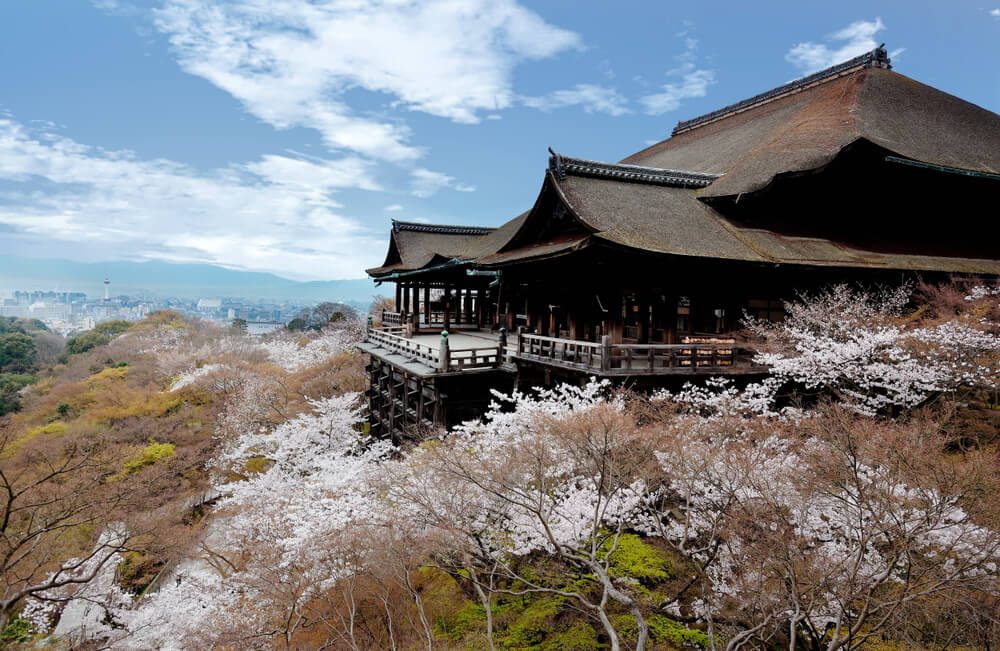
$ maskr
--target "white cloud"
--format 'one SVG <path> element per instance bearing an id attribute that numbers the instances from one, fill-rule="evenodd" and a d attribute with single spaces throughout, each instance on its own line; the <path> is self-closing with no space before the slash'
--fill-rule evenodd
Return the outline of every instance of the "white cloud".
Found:
<path id="1" fill-rule="evenodd" d="M 405 208 L 400 204 L 392 204 L 382 208 L 386 212 L 400 212 Z"/>
<path id="2" fill-rule="evenodd" d="M 630 112 L 627 106 L 628 100 L 614 89 L 591 84 L 578 84 L 572 89 L 558 90 L 541 97 L 520 97 L 521 104 L 547 112 L 557 109 L 579 105 L 588 113 L 600 112 L 615 116 L 623 115 Z"/>
<path id="3" fill-rule="evenodd" d="M 990 15 L 1000 18 L 1000 8 L 996 8 L 989 11 Z"/>
<path id="4" fill-rule="evenodd" d="M 879 17 L 872 21 L 857 21 L 829 35 L 825 39 L 833 45 L 810 42 L 798 43 L 789 50 L 785 57 L 786 61 L 790 62 L 804 74 L 815 72 L 860 55 L 872 50 L 880 44 L 873 36 L 886 28 Z"/>
<path id="5" fill-rule="evenodd" d="M 263 155 L 260 161 L 244 164 L 244 169 L 276 185 L 292 187 L 305 192 L 322 193 L 341 188 L 357 188 L 374 191 L 382 188 L 370 177 L 372 162 L 356 157 L 350 157 L 337 160 L 316 159 L 312 161 L 275 155 Z"/>
<path id="6" fill-rule="evenodd" d="M 510 0 L 424 1 L 411 0 L 330 0 L 310 3 L 291 0 L 239 0 L 235 1 L 169 0 L 156 14 L 156 25 L 166 33 L 183 69 L 202 77 L 239 99 L 250 113 L 279 128 L 301 126 L 319 130 L 328 146 L 386 160 L 401 161 L 419 158 L 420 150 L 407 143 L 412 134 L 406 126 L 374 113 L 352 110 L 347 95 L 361 91 L 386 95 L 393 105 L 465 123 L 479 122 L 481 113 L 502 109 L 513 104 L 512 70 L 521 61 L 544 58 L 581 45 L 577 34 L 547 24 L 540 16 Z"/>
<path id="7" fill-rule="evenodd" d="M 307 160 L 273 155 L 263 156 L 260 160 L 203 173 L 167 159 L 141 160 L 128 151 L 107 151 L 86 146 L 50 130 L 31 129 L 11 119 L 0 119 L 0 179 L 26 183 L 16 191 L 0 191 L 0 225 L 13 230 L 12 240 L 43 243 L 51 251 L 103 253 L 105 258 L 128 255 L 145 259 L 213 263 L 231 267 L 270 271 L 305 278 L 357 278 L 359 270 L 378 262 L 374 257 L 383 249 L 383 233 L 369 233 L 358 222 L 337 212 L 338 204 L 329 194 L 338 188 L 377 188 L 376 182 L 368 176 L 368 163 L 356 158 Z"/>
<path id="8" fill-rule="evenodd" d="M 657 115 L 677 109 L 683 100 L 706 96 L 708 87 L 715 81 L 714 72 L 710 70 L 695 70 L 683 75 L 680 83 L 670 83 L 663 85 L 661 92 L 642 97 L 641 101 L 649 114 Z"/>
<path id="9" fill-rule="evenodd" d="M 411 179 L 412 195 L 419 198 L 429 198 L 445 187 L 461 192 L 475 192 L 475 187 L 456 183 L 455 178 L 446 174 L 422 168 L 416 168 L 411 173 Z"/>
<path id="10" fill-rule="evenodd" d="M 659 92 L 646 95 L 639 99 L 648 114 L 657 115 L 677 109 L 684 100 L 706 96 L 709 86 L 715 82 L 714 71 L 697 67 L 697 40 L 688 35 L 693 26 L 689 21 L 684 21 L 685 30 L 676 35 L 684 41 L 684 51 L 675 58 L 680 64 L 666 72 L 669 77 L 679 77 L 679 81 L 663 84 Z"/>

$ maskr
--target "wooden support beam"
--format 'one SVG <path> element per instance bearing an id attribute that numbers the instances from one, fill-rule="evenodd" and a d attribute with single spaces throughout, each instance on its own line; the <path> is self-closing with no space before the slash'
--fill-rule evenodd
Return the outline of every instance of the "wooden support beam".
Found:
<path id="1" fill-rule="evenodd" d="M 444 317 L 444 322 L 443 326 L 446 331 L 450 328 L 451 320 L 452 299 L 451 292 L 451 288 L 446 286 L 443 293 L 442 302 Z"/>
<path id="2" fill-rule="evenodd" d="M 425 284 L 423 294 L 424 306 L 424 320 L 429 328 L 431 321 L 430 288 L 430 286 Z"/>
<path id="3" fill-rule="evenodd" d="M 401 310 L 404 320 L 409 313 L 410 309 L 410 298 L 409 285 L 404 283 L 403 294 L 403 302 Z"/>
<path id="4" fill-rule="evenodd" d="M 412 293 L 413 308 L 411 318 L 414 330 L 419 329 L 419 285 L 413 284 Z"/>
<path id="5" fill-rule="evenodd" d="M 400 310 L 401 302 L 401 293 L 402 289 L 401 287 L 401 283 L 397 282 L 395 284 L 395 301 L 394 305 L 393 310 L 398 312 Z"/>

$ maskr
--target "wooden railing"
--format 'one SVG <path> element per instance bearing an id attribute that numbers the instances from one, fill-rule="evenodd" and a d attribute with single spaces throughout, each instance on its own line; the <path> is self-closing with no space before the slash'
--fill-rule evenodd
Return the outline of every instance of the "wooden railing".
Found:
<path id="1" fill-rule="evenodd" d="M 636 344 L 612 344 L 608 336 L 603 337 L 601 343 L 555 338 L 532 334 L 518 333 L 515 357 L 606 375 L 656 375 L 663 374 L 751 372 L 764 370 L 753 363 L 753 351 L 739 347 L 734 343 Z"/>
<path id="2" fill-rule="evenodd" d="M 440 358 L 436 349 L 426 344 L 422 344 L 407 338 L 399 334 L 406 329 L 401 327 L 397 328 L 369 328 L 367 332 L 367 340 L 378 345 L 436 368 L 439 363 Z"/>
<path id="3" fill-rule="evenodd" d="M 479 369 L 498 368 L 505 360 L 505 345 L 501 342 L 492 347 L 451 349 L 446 337 L 442 337 L 440 347 L 435 347 L 425 343 L 420 343 L 404 336 L 406 326 L 390 327 L 378 327 L 370 326 L 367 331 L 367 341 L 398 354 L 431 367 L 441 373 Z"/>
<path id="4" fill-rule="evenodd" d="M 382 310 L 381 322 L 383 326 L 403 326 L 403 317 L 402 313 Z"/>

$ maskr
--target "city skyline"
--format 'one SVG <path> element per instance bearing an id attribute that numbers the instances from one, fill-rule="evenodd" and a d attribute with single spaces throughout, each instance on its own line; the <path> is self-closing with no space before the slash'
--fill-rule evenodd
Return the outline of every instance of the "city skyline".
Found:
<path id="1" fill-rule="evenodd" d="M 1000 8 L 995 3 L 839 3 L 834 7 L 781 3 L 676 8 L 670 5 L 488 2 L 444 3 L 285 3 L 103 0 L 70 4 L 48 1 L 9 4 L 0 10 L 0 51 L 7 63 L 0 105 L 0 254 L 82 261 L 147 260 L 212 264 L 303 280 L 363 277 L 364 268 L 380 264 L 390 218 L 496 226 L 529 206 L 550 145 L 567 155 L 614 161 L 667 136 L 677 121 L 716 109 L 886 42 L 897 71 L 992 110 L 1000 108 L 1000 87 L 993 77 L 1000 54 Z"/>

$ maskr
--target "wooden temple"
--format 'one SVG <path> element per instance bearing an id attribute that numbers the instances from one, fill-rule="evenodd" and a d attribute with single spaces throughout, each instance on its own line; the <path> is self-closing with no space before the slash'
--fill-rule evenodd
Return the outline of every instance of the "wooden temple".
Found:
<path id="1" fill-rule="evenodd" d="M 370 421 L 375 435 L 401 437 L 412 431 L 449 425 L 482 414 L 494 389 L 597 377 L 619 378 L 644 387 L 696 376 L 766 373 L 753 363 L 752 343 L 739 336 L 742 315 L 782 319 L 783 299 L 836 282 L 894 284 L 917 277 L 933 280 L 955 275 L 1000 276 L 1000 116 L 893 71 L 885 49 L 880 48 L 829 69 L 677 125 L 670 138 L 613 164 L 551 153 L 534 206 L 496 229 L 394 221 L 385 262 L 367 272 L 377 283 L 395 283 L 396 310 L 377 317 L 362 348 L 371 355 Z"/>

